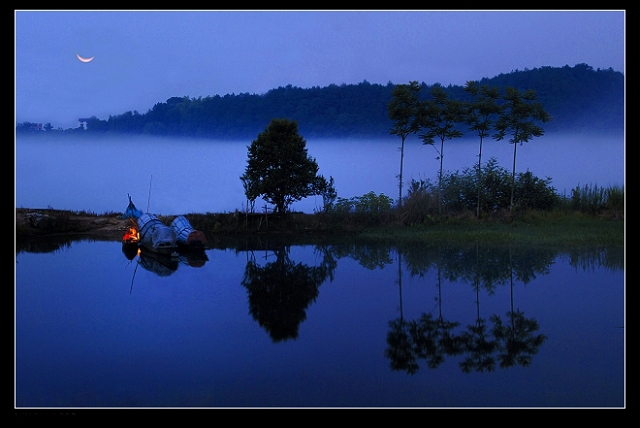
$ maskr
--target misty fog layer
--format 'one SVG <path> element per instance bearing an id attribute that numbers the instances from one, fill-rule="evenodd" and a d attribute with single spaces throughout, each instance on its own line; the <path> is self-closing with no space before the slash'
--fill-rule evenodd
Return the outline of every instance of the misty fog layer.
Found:
<path id="1" fill-rule="evenodd" d="M 98 213 L 123 211 L 128 203 L 127 194 L 131 195 L 136 206 L 143 210 L 168 215 L 194 213 L 243 211 L 247 205 L 240 177 L 246 168 L 247 148 L 251 141 L 223 141 L 135 137 L 92 140 L 50 140 L 19 139 L 16 143 L 15 207 L 65 209 Z M 535 176 L 545 179 L 549 176 L 559 194 L 570 195 L 571 189 L 588 184 L 602 186 L 624 185 L 625 147 L 624 137 L 548 134 L 517 147 L 516 173 L 530 170 Z M 382 193 L 397 201 L 400 160 L 400 138 L 391 137 L 377 140 L 355 139 L 307 139 L 308 154 L 316 159 L 321 175 L 334 177 L 338 197 L 349 198 L 371 192 Z M 406 141 L 404 160 L 404 180 L 437 179 L 439 163 L 436 147 L 426 146 L 415 136 Z M 461 171 L 476 164 L 480 140 L 471 137 L 444 142 L 443 168 L 447 171 Z M 513 146 L 506 141 L 484 140 L 482 152 L 482 164 L 494 156 L 500 165 L 511 172 L 513 161 Z M 310 213 L 322 207 L 322 198 L 317 196 L 292 204 L 292 210 Z M 263 209 L 265 202 L 258 200 L 255 209 Z"/>

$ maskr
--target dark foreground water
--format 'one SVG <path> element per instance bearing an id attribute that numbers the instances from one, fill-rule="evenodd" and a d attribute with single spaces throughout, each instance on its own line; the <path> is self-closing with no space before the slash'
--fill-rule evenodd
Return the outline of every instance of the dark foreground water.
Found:
<path id="1" fill-rule="evenodd" d="M 295 244 L 265 239 L 212 244 L 202 255 L 172 259 L 152 259 L 144 254 L 125 254 L 117 241 L 35 242 L 17 250 L 15 271 L 15 405 L 19 408 L 56 407 L 606 407 L 625 407 L 625 287 L 623 248 L 543 249 L 476 245 L 456 246 L 440 243 L 417 246 L 373 246 L 355 242 Z"/>

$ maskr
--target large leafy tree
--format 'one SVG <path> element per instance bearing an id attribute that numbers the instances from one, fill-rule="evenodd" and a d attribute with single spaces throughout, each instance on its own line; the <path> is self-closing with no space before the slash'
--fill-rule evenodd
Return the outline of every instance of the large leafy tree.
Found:
<path id="1" fill-rule="evenodd" d="M 478 195 L 476 215 L 480 216 L 482 177 L 481 161 L 482 157 L 482 147 L 484 138 L 489 136 L 489 132 L 492 126 L 492 119 L 501 112 L 501 107 L 496 103 L 500 96 L 499 88 L 486 85 L 480 86 L 476 81 L 468 81 L 463 89 L 471 95 L 472 99 L 468 106 L 466 113 L 466 120 L 470 127 L 470 130 L 477 132 L 479 139 L 479 148 L 477 172 L 477 187 Z"/>
<path id="2" fill-rule="evenodd" d="M 430 92 L 432 99 L 427 100 L 422 103 L 422 108 L 419 114 L 420 118 L 420 125 L 423 132 L 419 135 L 424 144 L 434 146 L 436 139 L 440 141 L 440 150 L 436 148 L 440 162 L 439 175 L 439 194 L 438 201 L 439 212 L 441 212 L 442 186 L 443 163 L 444 151 L 444 141 L 464 136 L 462 132 L 456 129 L 456 125 L 463 120 L 464 105 L 461 101 L 449 98 L 447 92 L 440 86 L 433 86 Z"/>
<path id="3" fill-rule="evenodd" d="M 418 97 L 421 87 L 417 81 L 411 81 L 408 85 L 404 84 L 397 85 L 392 92 L 392 98 L 387 105 L 388 117 L 394 122 L 389 134 L 397 135 L 401 138 L 400 159 L 399 186 L 399 194 L 398 205 L 402 206 L 403 165 L 405 141 L 408 135 L 417 133 L 419 129 L 419 112 L 420 102 Z"/>
<path id="4" fill-rule="evenodd" d="M 290 204 L 312 195 L 322 195 L 328 192 L 330 185 L 322 175 L 316 175 L 319 168 L 315 159 L 307 155 L 306 142 L 298 132 L 297 122 L 286 119 L 273 119 L 265 129 L 251 144 L 248 148 L 248 158 L 245 172 L 241 177 L 248 201 L 254 202 L 256 198 L 261 197 L 267 202 L 274 205 L 278 213 L 285 214 Z"/>
<path id="5" fill-rule="evenodd" d="M 522 93 L 513 87 L 507 86 L 502 98 L 504 102 L 503 106 L 504 110 L 500 115 L 495 125 L 497 132 L 493 137 L 499 141 L 509 136 L 509 143 L 513 144 L 514 149 L 512 173 L 511 196 L 510 210 L 513 210 L 514 193 L 515 183 L 516 159 L 517 146 L 529 141 L 531 138 L 543 136 L 544 132 L 543 128 L 536 123 L 539 122 L 547 122 L 551 120 L 551 116 L 546 112 L 542 104 L 538 101 L 535 91 L 531 90 L 527 90 Z"/>

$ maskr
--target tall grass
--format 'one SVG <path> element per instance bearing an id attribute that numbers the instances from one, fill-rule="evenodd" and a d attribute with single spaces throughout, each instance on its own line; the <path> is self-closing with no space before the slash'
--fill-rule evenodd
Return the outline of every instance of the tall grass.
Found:
<path id="1" fill-rule="evenodd" d="M 611 212 L 617 217 L 623 214 L 624 210 L 624 186 L 615 186 L 603 187 L 589 184 L 589 185 L 578 186 L 571 190 L 570 206 L 572 210 L 585 213 L 598 214 L 605 212 Z"/>

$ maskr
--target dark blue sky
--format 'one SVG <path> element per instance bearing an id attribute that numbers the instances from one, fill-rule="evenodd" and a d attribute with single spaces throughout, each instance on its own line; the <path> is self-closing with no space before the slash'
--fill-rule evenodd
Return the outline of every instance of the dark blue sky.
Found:
<path id="1" fill-rule="evenodd" d="M 455 85 L 520 69 L 585 63 L 597 68 L 610 68 L 625 73 L 625 11 L 323 11 L 17 11 L 15 15 L 15 121 L 47 122 L 61 128 L 76 127 L 78 117 L 94 116 L 103 119 L 132 110 L 144 113 L 155 104 L 174 96 L 202 97 L 244 92 L 259 93 L 290 84 L 304 88 L 334 84 L 356 84 L 365 80 L 371 83 L 406 83 L 411 80 Z M 76 55 L 94 58 L 89 64 L 79 61 Z"/>

